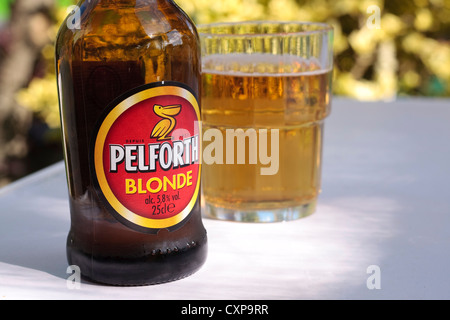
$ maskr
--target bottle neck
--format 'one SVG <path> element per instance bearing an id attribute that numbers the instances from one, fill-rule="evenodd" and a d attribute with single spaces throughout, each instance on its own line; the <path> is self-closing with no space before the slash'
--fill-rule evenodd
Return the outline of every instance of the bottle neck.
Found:
<path id="1" fill-rule="evenodd" d="M 128 6 L 135 5 L 143 5 L 152 3 L 163 2 L 172 2 L 172 0 L 98 0 L 96 1 L 100 4 L 110 5 L 108 4 L 115 5 L 124 5 Z"/>
<path id="2" fill-rule="evenodd" d="M 164 3 L 173 4 L 173 0 L 81 0 L 78 5 L 83 8 L 93 8 L 97 6 L 102 6 L 104 7 L 109 6 L 117 8 L 124 7 L 144 7 L 147 5 L 159 5 Z"/>
<path id="3" fill-rule="evenodd" d="M 133 5 L 140 0 L 98 0 L 98 3 L 101 4 L 105 4 L 122 5 Z"/>

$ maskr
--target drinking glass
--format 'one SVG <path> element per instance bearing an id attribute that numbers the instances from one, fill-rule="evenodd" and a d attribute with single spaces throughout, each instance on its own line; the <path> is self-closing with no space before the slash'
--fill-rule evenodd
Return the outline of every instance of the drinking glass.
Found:
<path id="1" fill-rule="evenodd" d="M 321 23 L 259 21 L 202 25 L 198 26 L 202 50 L 202 88 L 201 92 L 203 141 L 203 174 L 202 185 L 206 217 L 226 220 L 257 222 L 269 222 L 293 220 L 310 215 L 315 211 L 317 199 L 320 192 L 324 119 L 330 114 L 333 58 L 332 51 L 333 30 L 329 25 Z"/>

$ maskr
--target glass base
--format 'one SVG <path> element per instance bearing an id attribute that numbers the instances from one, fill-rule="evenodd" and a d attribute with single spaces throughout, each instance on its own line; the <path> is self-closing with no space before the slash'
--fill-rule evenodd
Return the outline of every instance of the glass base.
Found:
<path id="1" fill-rule="evenodd" d="M 204 214 L 206 218 L 221 220 L 241 222 L 266 223 L 289 221 L 297 220 L 309 216 L 315 212 L 317 200 L 315 200 L 309 203 L 300 206 L 275 209 L 259 210 L 249 210 L 233 209 L 218 207 L 207 202 L 205 204 Z"/>

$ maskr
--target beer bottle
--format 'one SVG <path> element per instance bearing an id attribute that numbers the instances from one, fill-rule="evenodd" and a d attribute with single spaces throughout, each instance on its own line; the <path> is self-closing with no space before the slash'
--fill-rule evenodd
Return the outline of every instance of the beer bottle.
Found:
<path id="1" fill-rule="evenodd" d="M 60 28 L 56 44 L 56 63 L 66 169 L 68 182 L 71 225 L 67 240 L 68 263 L 79 267 L 84 278 L 100 283 L 114 285 L 142 285 L 162 283 L 186 277 L 198 270 L 204 263 L 207 253 L 207 237 L 201 218 L 200 192 L 201 156 L 199 91 L 200 79 L 200 55 L 198 35 L 193 22 L 172 0 L 86 0 L 79 3 Z"/>

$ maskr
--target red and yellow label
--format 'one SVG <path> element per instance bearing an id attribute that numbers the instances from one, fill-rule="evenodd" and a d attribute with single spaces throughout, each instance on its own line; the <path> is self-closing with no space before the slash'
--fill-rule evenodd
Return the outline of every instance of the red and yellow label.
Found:
<path id="1" fill-rule="evenodd" d="M 169 82 L 148 85 L 115 102 L 100 123 L 93 145 L 93 173 L 100 196 L 118 219 L 129 227 L 146 232 L 154 232 L 160 229 L 175 227 L 187 219 L 198 199 L 200 186 L 201 164 L 200 113 L 198 103 L 191 90 L 177 83 Z"/>

